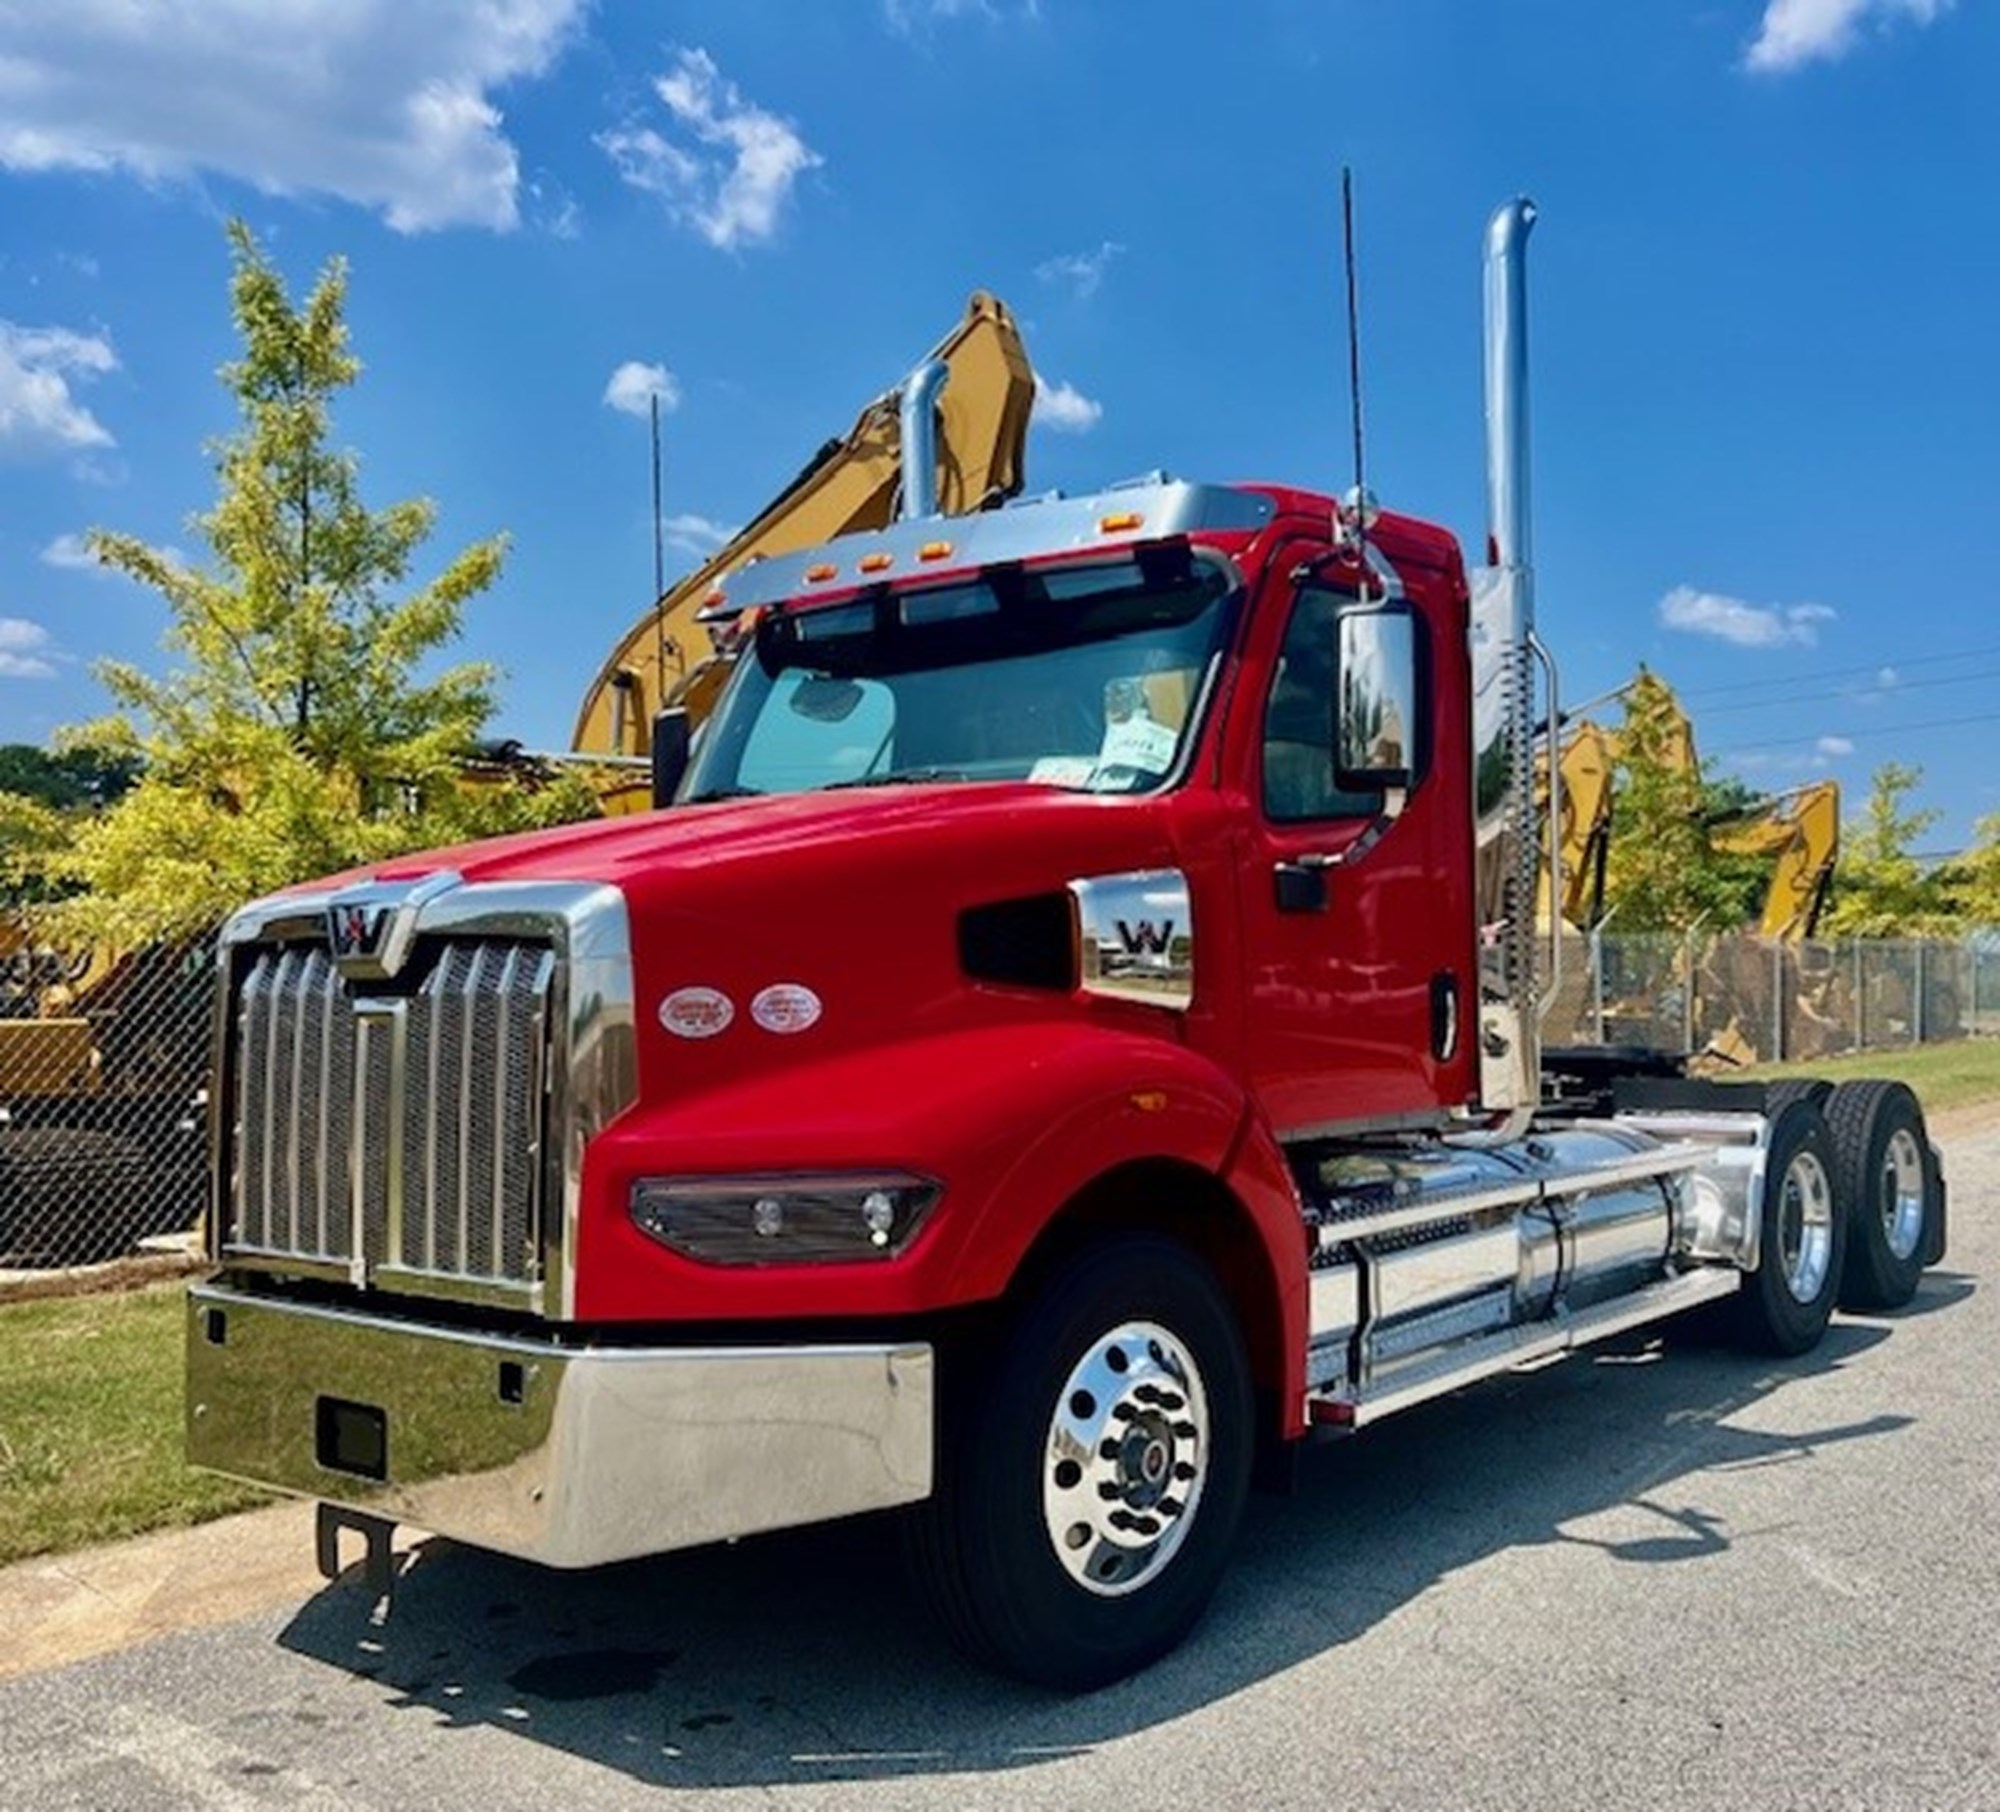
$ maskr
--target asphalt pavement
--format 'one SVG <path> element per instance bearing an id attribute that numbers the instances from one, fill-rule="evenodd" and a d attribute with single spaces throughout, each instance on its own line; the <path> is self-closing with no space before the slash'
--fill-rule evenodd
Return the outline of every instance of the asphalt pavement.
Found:
<path id="1" fill-rule="evenodd" d="M 1239 1554 L 1211 1617 L 1185 1648 L 1135 1681 L 1070 1700 L 995 1680 L 952 1658 L 904 1590 L 889 1529 L 874 1520 L 577 1575 L 559 1575 L 435 1541 L 411 1545 L 389 1602 L 355 1583 L 305 1587 L 261 1551 L 307 1526 L 284 1511 L 238 1526 L 245 1567 L 265 1570 L 259 1609 L 189 1585 L 178 1632 L 157 1600 L 114 1652 L 0 1683 L 0 1805 L 12 1809 L 595 1810 L 653 1804 L 879 1807 L 1355 1807 L 2000 1808 L 2000 1129 L 1948 1138 L 1953 1250 L 1900 1315 L 1840 1319 L 1814 1355 L 1776 1364 L 1645 1331 L 1594 1353 L 1488 1383 L 1312 1455 L 1296 1495 L 1255 1501 Z M 167 1541 L 122 1575 L 149 1577 L 180 1551 Z M 0 1657 L 27 1627 L 7 1617 Z M 105 1560 L 66 1563 L 79 1582 Z"/>

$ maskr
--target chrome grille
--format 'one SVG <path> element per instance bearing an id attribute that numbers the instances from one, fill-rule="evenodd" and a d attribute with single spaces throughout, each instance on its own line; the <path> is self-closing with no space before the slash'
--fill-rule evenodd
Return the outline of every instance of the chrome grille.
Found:
<path id="1" fill-rule="evenodd" d="M 452 938 L 420 951 L 404 981 L 421 976 L 414 989 L 351 992 L 322 946 L 305 943 L 254 946 L 244 953 L 233 1022 L 230 1214 L 225 1247 L 246 1256 L 268 1255 L 363 1270 L 388 1288 L 448 1290 L 461 1283 L 531 1286 L 542 1278 L 543 1125 L 556 954 L 547 944 L 519 938 Z"/>

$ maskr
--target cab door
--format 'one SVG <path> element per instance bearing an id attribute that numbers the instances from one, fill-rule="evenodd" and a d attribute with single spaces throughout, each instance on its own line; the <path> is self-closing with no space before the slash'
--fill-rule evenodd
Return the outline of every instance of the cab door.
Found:
<path id="1" fill-rule="evenodd" d="M 1369 691 L 1368 656 L 1350 631 L 1344 671 L 1342 619 L 1363 607 L 1355 589 L 1297 568 L 1270 579 L 1248 668 L 1266 675 L 1253 733 L 1236 740 L 1250 806 L 1246 853 L 1237 875 L 1245 973 L 1244 1043 L 1249 1080 L 1281 1138 L 1425 1118 L 1464 1093 L 1464 1050 L 1473 1018 L 1470 900 L 1464 899 L 1468 829 L 1449 808 L 1464 791 L 1441 783 L 1435 717 L 1445 650 L 1433 619 L 1407 601 L 1367 607 L 1405 621 L 1412 672 L 1407 694 L 1373 716 L 1381 770 L 1400 768 L 1408 788 L 1356 783 L 1355 762 L 1343 774 L 1335 760 L 1343 687 L 1352 701 Z"/>

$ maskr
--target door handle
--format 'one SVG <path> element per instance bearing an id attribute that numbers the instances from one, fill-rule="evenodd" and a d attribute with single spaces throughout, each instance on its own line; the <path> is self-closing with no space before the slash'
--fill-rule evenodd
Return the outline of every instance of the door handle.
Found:
<path id="1" fill-rule="evenodd" d="M 1313 853 L 1281 861 L 1274 866 L 1275 903 L 1277 911 L 1287 913 L 1314 913 L 1326 911 L 1329 903 L 1327 871 L 1341 862 L 1340 856 Z"/>

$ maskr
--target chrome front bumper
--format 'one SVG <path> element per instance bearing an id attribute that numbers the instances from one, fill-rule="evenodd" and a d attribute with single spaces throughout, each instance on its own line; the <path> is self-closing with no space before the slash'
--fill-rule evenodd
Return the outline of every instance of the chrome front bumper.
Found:
<path id="1" fill-rule="evenodd" d="M 187 1456 L 194 1465 L 299 1495 L 337 1502 L 559 1568 L 587 1566 L 913 1502 L 931 1492 L 934 1354 L 924 1343 L 803 1347 L 563 1349 L 541 1340 L 490 1337 L 281 1302 L 210 1284 L 189 1290 Z"/>

